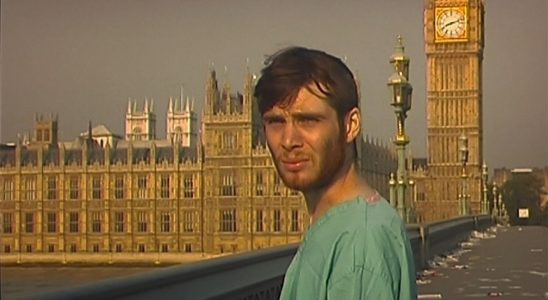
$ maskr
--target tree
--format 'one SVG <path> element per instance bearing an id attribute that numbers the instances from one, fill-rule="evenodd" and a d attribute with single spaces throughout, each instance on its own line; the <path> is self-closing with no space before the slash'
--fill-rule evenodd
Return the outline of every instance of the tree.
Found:
<path id="1" fill-rule="evenodd" d="M 510 221 L 510 225 L 548 225 L 548 211 L 547 207 L 541 208 L 540 205 L 542 195 L 546 193 L 543 189 L 543 180 L 532 173 L 519 173 L 513 174 L 512 178 L 504 183 L 502 187 L 502 196 Z M 518 214 L 518 208 L 529 208 L 529 219 L 519 219 Z"/>

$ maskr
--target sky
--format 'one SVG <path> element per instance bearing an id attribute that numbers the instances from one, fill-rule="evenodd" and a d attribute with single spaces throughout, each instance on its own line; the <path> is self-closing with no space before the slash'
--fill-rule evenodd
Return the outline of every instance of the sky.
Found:
<path id="1" fill-rule="evenodd" d="M 229 82 L 234 90 L 242 90 L 246 70 L 259 74 L 265 57 L 284 47 L 297 45 L 321 49 L 344 59 L 360 81 L 365 133 L 388 143 L 394 135 L 396 123 L 386 83 L 393 70 L 388 61 L 394 50 L 397 35 L 402 35 L 406 53 L 411 59 L 410 81 L 413 86 L 413 105 L 406 121 L 412 155 L 419 158 L 426 155 L 425 63 L 423 19 L 424 0 L 285 0 L 267 1 L 245 0 L 115 0 L 1 0 L 0 41 L 0 142 L 14 142 L 18 133 L 31 132 L 35 114 L 58 114 L 60 140 L 73 140 L 78 134 L 87 130 L 88 122 L 105 125 L 113 132 L 123 135 L 125 114 L 129 98 L 136 100 L 141 109 L 145 98 L 154 99 L 158 138 L 164 138 L 167 107 L 170 97 L 180 97 L 182 87 L 184 95 L 195 99 L 196 109 L 200 110 L 204 99 L 205 83 L 210 67 L 216 69 L 220 83 Z M 485 39 L 483 85 L 484 158 L 490 168 L 537 167 L 548 166 L 548 0 L 485 0 Z"/>

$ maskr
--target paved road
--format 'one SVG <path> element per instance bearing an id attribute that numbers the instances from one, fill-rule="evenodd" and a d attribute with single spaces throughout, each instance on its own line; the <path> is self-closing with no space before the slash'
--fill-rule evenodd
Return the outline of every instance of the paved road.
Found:
<path id="1" fill-rule="evenodd" d="M 422 278 L 418 281 L 419 299 L 480 299 L 487 298 L 521 300 L 548 299 L 548 227 L 531 226 L 517 227 L 505 227 L 500 226 L 492 228 L 484 234 L 472 239 L 453 254 L 434 260 L 431 268 L 425 271 Z"/>

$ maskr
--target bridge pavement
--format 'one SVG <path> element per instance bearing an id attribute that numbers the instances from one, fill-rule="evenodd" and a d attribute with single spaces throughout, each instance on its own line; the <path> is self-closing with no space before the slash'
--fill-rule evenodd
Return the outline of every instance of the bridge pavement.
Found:
<path id="1" fill-rule="evenodd" d="M 480 299 L 487 298 L 521 300 L 548 299 L 548 227 L 533 226 L 513 227 L 493 227 L 484 234 L 479 233 L 468 242 L 462 244 L 460 249 L 445 257 L 438 257 L 430 262 L 430 266 L 417 281 L 419 294 L 419 299 Z"/>

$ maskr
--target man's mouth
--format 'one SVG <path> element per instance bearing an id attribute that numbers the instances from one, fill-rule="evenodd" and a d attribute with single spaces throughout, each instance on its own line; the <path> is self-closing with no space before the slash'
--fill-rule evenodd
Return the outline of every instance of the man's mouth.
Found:
<path id="1" fill-rule="evenodd" d="M 305 159 L 282 159 L 281 162 L 284 168 L 285 169 L 290 172 L 297 172 L 303 169 L 306 164 L 309 161 Z"/>

